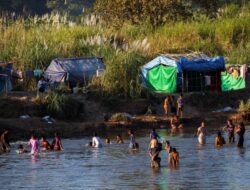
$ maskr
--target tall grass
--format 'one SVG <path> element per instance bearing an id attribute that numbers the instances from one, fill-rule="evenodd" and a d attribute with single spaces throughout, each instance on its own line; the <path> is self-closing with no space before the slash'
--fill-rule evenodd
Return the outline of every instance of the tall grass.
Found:
<path id="1" fill-rule="evenodd" d="M 53 58 L 60 57 L 91 56 L 91 55 L 103 57 L 106 65 L 106 72 L 104 77 L 95 80 L 95 85 L 107 92 L 113 94 L 120 94 L 127 97 L 132 97 L 140 96 L 141 91 L 140 80 L 138 76 L 140 67 L 148 61 L 159 54 L 200 51 L 212 56 L 217 55 L 223 55 L 227 57 L 228 63 L 233 64 L 241 64 L 250 62 L 250 16 L 248 7 L 226 7 L 220 11 L 217 19 L 210 19 L 203 15 L 197 15 L 191 20 L 168 23 L 155 29 L 145 22 L 138 25 L 133 25 L 126 23 L 120 28 L 106 28 L 99 19 L 94 16 L 89 16 L 80 20 L 77 24 L 68 20 L 66 16 L 54 15 L 46 15 L 42 17 L 34 17 L 25 20 L 21 18 L 14 20 L 9 20 L 5 18 L 0 18 L 0 60 L 12 61 L 16 62 L 15 67 L 23 70 L 39 68 L 45 69 Z"/>

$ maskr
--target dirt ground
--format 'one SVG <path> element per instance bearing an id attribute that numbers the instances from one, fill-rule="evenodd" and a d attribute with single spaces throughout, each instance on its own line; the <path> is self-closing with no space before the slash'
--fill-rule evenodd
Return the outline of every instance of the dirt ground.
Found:
<path id="1" fill-rule="evenodd" d="M 40 136 L 44 135 L 48 137 L 52 137 L 54 132 L 59 132 L 65 138 L 74 138 L 91 135 L 95 131 L 111 131 L 117 129 L 124 129 L 133 128 L 137 129 L 144 128 L 161 128 L 162 126 L 169 127 L 171 117 L 166 117 L 163 112 L 162 102 L 164 97 L 161 97 L 156 100 L 138 99 L 140 100 L 121 100 L 114 105 L 110 106 L 105 106 L 103 103 L 90 98 L 81 97 L 84 102 L 86 112 L 83 119 L 73 120 L 68 121 L 55 119 L 53 123 L 43 122 L 40 107 L 35 101 L 36 93 L 28 92 L 12 92 L 5 96 L 1 97 L 0 102 L 0 132 L 7 128 L 11 133 L 10 139 L 13 140 L 28 139 L 31 133 L 34 133 Z M 185 97 L 185 112 L 183 122 L 186 128 L 197 128 L 202 120 L 205 119 L 208 127 L 216 129 L 224 125 L 228 118 L 232 118 L 236 119 L 237 112 L 211 112 L 214 110 L 223 108 L 226 105 L 221 104 L 208 106 L 209 105 L 193 105 L 189 102 L 206 102 L 203 100 L 190 100 L 190 97 Z M 130 114 L 134 118 L 129 122 L 105 122 L 105 116 L 118 112 L 125 112 Z M 154 112 L 151 116 L 145 115 L 147 108 L 151 104 Z M 20 116 L 27 114 L 31 117 L 26 119 L 21 119 Z M 233 95 L 236 99 L 231 100 L 238 102 L 237 95 Z M 239 92 L 240 94 L 244 95 L 244 92 Z"/>

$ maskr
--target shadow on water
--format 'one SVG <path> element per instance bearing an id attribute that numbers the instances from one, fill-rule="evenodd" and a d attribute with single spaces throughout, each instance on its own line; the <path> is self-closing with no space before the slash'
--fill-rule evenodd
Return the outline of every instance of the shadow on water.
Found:
<path id="1" fill-rule="evenodd" d="M 250 173 L 248 168 L 250 167 L 250 155 L 246 148 L 250 146 L 250 141 L 246 133 L 244 148 L 239 148 L 234 144 L 227 144 L 220 148 L 215 148 L 214 145 L 215 134 L 211 132 L 207 139 L 207 144 L 203 146 L 198 145 L 194 130 L 185 129 L 181 131 L 174 132 L 168 129 L 157 130 L 160 136 L 162 141 L 169 140 L 173 146 L 177 149 L 180 155 L 180 165 L 177 169 L 169 167 L 167 162 L 168 158 L 168 154 L 163 150 L 160 154 L 162 167 L 159 169 L 154 169 L 150 168 L 150 161 L 148 153 L 149 134 L 150 130 L 135 131 L 136 136 L 136 140 L 140 145 L 140 150 L 135 152 L 128 151 L 128 140 L 127 131 L 123 130 L 108 135 L 113 144 L 107 145 L 101 149 L 89 148 L 84 145 L 89 142 L 91 138 L 73 139 L 63 139 L 64 152 L 43 152 L 37 157 L 33 157 L 28 154 L 17 155 L 14 150 L 20 142 L 12 144 L 12 151 L 8 154 L 0 155 L 0 169 L 1 189 L 87 189 L 136 189 L 134 190 L 147 189 L 159 190 L 166 189 L 248 189 L 250 185 Z M 125 144 L 115 144 L 114 139 L 118 133 L 125 137 Z M 108 134 L 100 134 L 104 139 Z"/>

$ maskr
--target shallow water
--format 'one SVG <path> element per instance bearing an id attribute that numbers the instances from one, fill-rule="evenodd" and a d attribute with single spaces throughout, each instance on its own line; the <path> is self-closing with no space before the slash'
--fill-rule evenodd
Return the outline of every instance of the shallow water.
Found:
<path id="1" fill-rule="evenodd" d="M 43 153 L 37 158 L 32 157 L 27 154 L 17 155 L 14 150 L 18 143 L 13 144 L 11 153 L 0 156 L 0 179 L 1 189 L 84 189 L 156 189 L 227 189 L 250 189 L 250 154 L 247 147 L 250 147 L 250 141 L 248 137 L 250 128 L 248 128 L 245 135 L 245 149 L 239 149 L 234 145 L 226 145 L 219 149 L 214 147 L 215 134 L 209 135 L 206 146 L 201 146 L 197 145 L 197 139 L 192 134 L 178 135 L 171 135 L 165 130 L 158 130 L 159 134 L 165 139 L 170 140 L 172 145 L 177 148 L 180 154 L 180 167 L 176 169 L 172 169 L 167 166 L 167 155 L 165 151 L 161 151 L 162 167 L 158 170 L 151 169 L 147 151 L 148 143 L 148 131 L 136 139 L 140 145 L 140 152 L 131 152 L 127 151 L 128 143 L 127 139 L 123 145 L 118 145 L 114 144 L 108 145 L 101 149 L 88 148 L 84 146 L 91 138 L 76 139 L 63 139 L 64 151 L 60 153 L 55 152 Z"/>

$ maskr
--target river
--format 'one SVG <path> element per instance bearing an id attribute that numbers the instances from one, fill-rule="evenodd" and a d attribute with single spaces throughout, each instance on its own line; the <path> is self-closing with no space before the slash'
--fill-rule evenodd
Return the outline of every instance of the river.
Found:
<path id="1" fill-rule="evenodd" d="M 154 190 L 167 189 L 250 189 L 250 155 L 248 148 L 250 145 L 250 141 L 248 137 L 250 129 L 248 127 L 245 136 L 245 148 L 241 149 L 237 148 L 235 144 L 231 145 L 227 144 L 221 148 L 214 148 L 215 133 L 208 137 L 206 146 L 198 146 L 197 139 L 192 133 L 171 134 L 168 130 L 157 130 L 162 138 L 171 142 L 172 146 L 176 147 L 180 154 L 180 167 L 176 169 L 172 169 L 167 166 L 167 152 L 161 151 L 162 166 L 159 170 L 151 169 L 147 149 L 149 140 L 148 137 L 148 131 L 141 132 L 136 139 L 139 143 L 141 149 L 137 152 L 132 152 L 128 151 L 128 138 L 123 145 L 114 144 L 107 145 L 103 148 L 99 149 L 85 147 L 85 144 L 89 142 L 90 138 L 85 137 L 81 139 L 63 139 L 64 151 L 59 153 L 55 152 L 42 153 L 37 159 L 27 154 L 17 155 L 14 150 L 20 142 L 13 143 L 11 152 L 0 156 L 0 177 L 1 189 L 51 189 L 56 190 L 62 189 L 66 190 L 70 189 L 74 190 L 81 189 L 105 189 L 109 190 L 114 189 L 131 189 L 135 190 L 146 189 Z"/>

